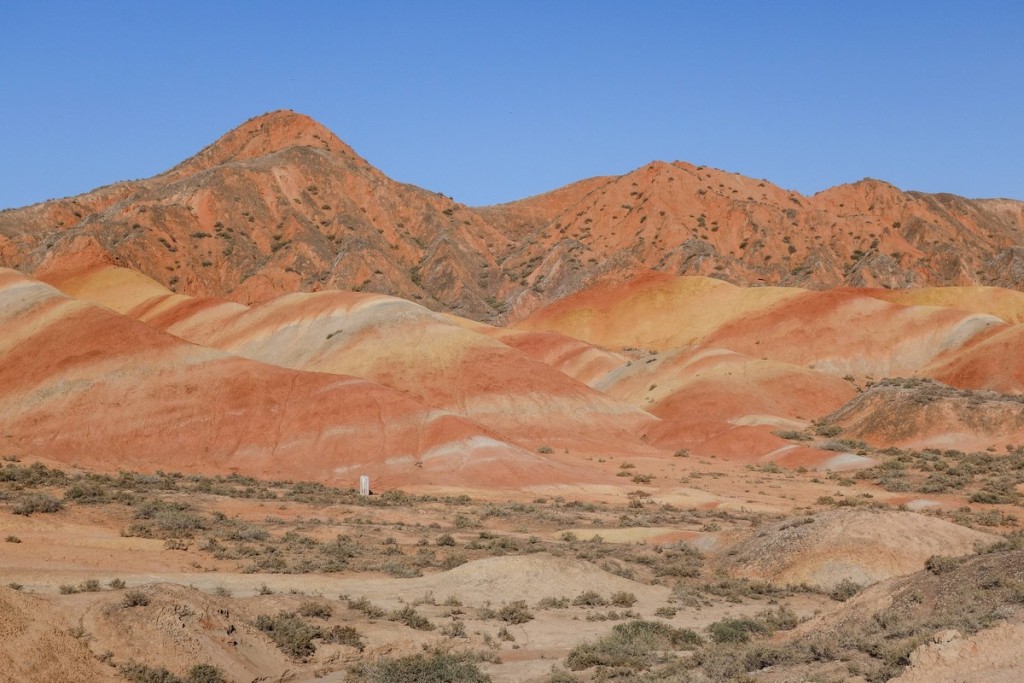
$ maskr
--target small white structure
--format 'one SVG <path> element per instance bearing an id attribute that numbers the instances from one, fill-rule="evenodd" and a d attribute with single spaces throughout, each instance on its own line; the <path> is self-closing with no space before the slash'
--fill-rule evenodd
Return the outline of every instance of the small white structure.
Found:
<path id="1" fill-rule="evenodd" d="M 370 481 L 369 476 L 365 475 L 361 475 L 359 479 L 359 494 L 362 496 L 368 496 L 370 493 Z"/>

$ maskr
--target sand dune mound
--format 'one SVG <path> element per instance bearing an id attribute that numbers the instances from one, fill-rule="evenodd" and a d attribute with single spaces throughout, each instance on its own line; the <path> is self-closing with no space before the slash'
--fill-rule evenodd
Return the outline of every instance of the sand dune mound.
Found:
<path id="1" fill-rule="evenodd" d="M 973 450 L 1021 443 L 1024 439 L 1024 397 L 993 392 L 956 389 L 931 380 L 915 379 L 889 379 L 878 383 L 846 405 L 825 418 L 827 422 L 843 427 L 843 437 L 859 439 L 877 447 L 946 448 L 962 450 Z"/>
<path id="2" fill-rule="evenodd" d="M 14 591 L 6 587 L 0 588 L 0 680 L 13 682 L 38 683 L 51 683 L 55 681 L 73 681 L 87 683 L 123 680 L 111 668 L 99 662 L 83 639 L 74 638 L 70 629 L 76 625 L 68 622 L 62 609 L 57 608 L 44 598 Z"/>
<path id="3" fill-rule="evenodd" d="M 1024 649 L 1020 646 L 1024 638 L 1024 622 L 1003 623 L 966 638 L 955 629 L 941 632 L 929 642 L 917 648 L 910 656 L 910 667 L 899 676 L 891 679 L 891 683 L 963 683 L 967 681 L 976 681 L 980 683 L 1019 683 L 1024 669 Z"/>
<path id="4" fill-rule="evenodd" d="M 95 640 L 94 647 L 117 652 L 121 661 L 131 660 L 152 666 L 178 669 L 177 674 L 184 674 L 191 665 L 202 663 L 217 666 L 232 680 L 250 680 L 255 672 L 278 676 L 297 666 L 252 625 L 256 615 L 239 602 L 207 594 L 192 588 L 174 584 L 152 584 L 133 589 L 146 595 L 149 604 L 125 607 L 123 593 L 106 594 L 85 610 L 80 623 Z"/>
<path id="5" fill-rule="evenodd" d="M 433 576 L 423 582 L 430 585 L 436 594 L 465 596 L 472 601 L 485 601 L 498 594 L 509 600 L 526 600 L 532 602 L 544 597 L 574 596 L 582 591 L 593 590 L 605 595 L 618 591 L 630 591 L 641 597 L 663 596 L 668 592 L 663 587 L 649 586 L 612 574 L 580 560 L 532 555 L 488 558 L 468 563 L 447 572 Z"/>
<path id="6" fill-rule="evenodd" d="M 869 584 L 891 577 L 920 571 L 928 558 L 934 555 L 959 556 L 973 552 L 977 547 L 993 544 L 999 537 L 979 532 L 945 521 L 909 512 L 862 510 L 837 510 L 776 524 L 729 550 L 728 565 L 735 575 L 787 584 L 807 584 L 830 588 L 846 579 L 861 584 Z"/>

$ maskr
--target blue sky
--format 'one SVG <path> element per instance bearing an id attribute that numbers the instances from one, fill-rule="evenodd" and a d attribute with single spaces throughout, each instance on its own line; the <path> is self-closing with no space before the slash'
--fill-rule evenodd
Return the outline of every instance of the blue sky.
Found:
<path id="1" fill-rule="evenodd" d="M 319 120 L 388 175 L 477 205 L 534 195 L 587 176 L 624 173 L 654 159 L 691 161 L 770 180 L 805 194 L 870 175 L 907 189 L 1024 199 L 1024 2 L 682 2 L 382 2 L 58 2 L 0 1 L 0 208 L 83 192 L 114 181 L 149 176 L 171 167 L 251 116 L 274 109 L 291 108 Z"/>

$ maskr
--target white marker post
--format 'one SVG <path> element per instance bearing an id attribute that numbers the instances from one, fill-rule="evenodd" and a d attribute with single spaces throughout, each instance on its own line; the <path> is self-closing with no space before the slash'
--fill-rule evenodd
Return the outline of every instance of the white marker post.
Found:
<path id="1" fill-rule="evenodd" d="M 359 479 L 359 495 L 364 496 L 368 496 L 370 493 L 370 481 L 369 476 L 365 475 L 361 475 Z"/>

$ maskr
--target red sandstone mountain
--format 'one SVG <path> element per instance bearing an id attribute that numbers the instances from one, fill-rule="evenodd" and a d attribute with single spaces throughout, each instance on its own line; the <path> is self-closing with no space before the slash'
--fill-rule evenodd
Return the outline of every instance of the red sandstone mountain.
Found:
<path id="1" fill-rule="evenodd" d="M 881 181 L 866 180 L 806 197 L 762 181 L 691 164 L 654 162 L 623 176 L 588 179 L 534 198 L 474 210 L 443 196 L 390 180 L 311 118 L 289 112 L 275 112 L 252 119 L 175 168 L 147 180 L 116 184 L 79 196 L 0 213 L 0 265 L 42 275 L 105 261 L 134 269 L 179 292 L 252 303 L 286 292 L 340 289 L 386 293 L 479 320 L 516 318 L 588 286 L 600 278 L 629 276 L 650 269 L 668 273 L 709 275 L 738 284 L 773 284 L 822 288 L 842 285 L 898 287 L 982 284 L 1024 288 L 1024 202 L 974 199 L 902 191 Z"/>

